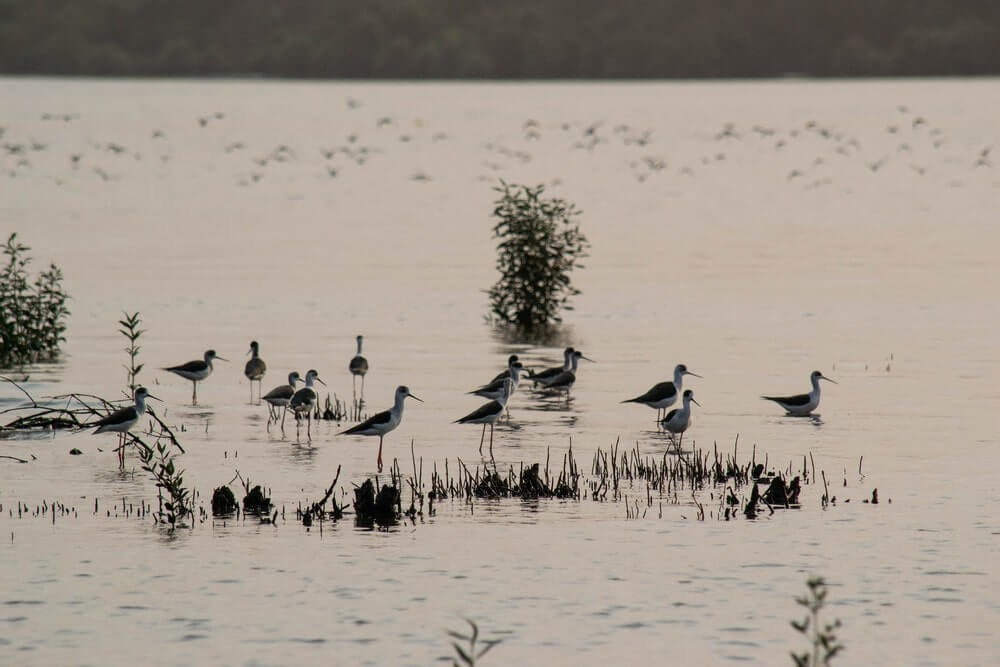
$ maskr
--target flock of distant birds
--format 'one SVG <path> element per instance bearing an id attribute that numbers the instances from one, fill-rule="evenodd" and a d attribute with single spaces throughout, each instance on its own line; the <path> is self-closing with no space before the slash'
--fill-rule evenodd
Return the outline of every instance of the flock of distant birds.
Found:
<path id="1" fill-rule="evenodd" d="M 492 173 L 533 160 L 528 145 L 544 140 L 552 130 L 568 138 L 570 149 L 591 152 L 603 145 L 615 143 L 644 152 L 628 160 L 628 168 L 639 183 L 671 169 L 681 176 L 694 176 L 697 170 L 717 165 L 739 154 L 721 147 L 728 144 L 756 145 L 745 140 L 755 138 L 774 154 L 785 153 L 808 137 L 823 143 L 804 145 L 805 151 L 820 150 L 814 157 L 801 156 L 804 161 L 784 165 L 788 170 L 785 181 L 801 183 L 809 190 L 833 183 L 830 175 L 822 170 L 833 160 L 860 158 L 873 175 L 891 162 L 905 160 L 910 170 L 922 177 L 933 167 L 951 140 L 942 128 L 932 126 L 927 118 L 899 104 L 896 116 L 886 120 L 882 137 L 862 139 L 842 129 L 812 119 L 786 129 L 755 123 L 743 127 L 729 121 L 710 136 L 717 145 L 693 160 L 671 166 L 665 156 L 649 152 L 654 144 L 653 130 L 622 123 L 524 120 L 519 129 L 522 147 L 497 140 L 483 144 L 491 156 L 480 163 L 486 171 L 479 180 L 493 180 Z M 326 176 L 336 178 L 348 167 L 361 166 L 376 155 L 389 149 L 384 141 L 392 131 L 401 145 L 427 138 L 434 144 L 452 139 L 451 134 L 440 131 L 420 132 L 425 123 L 416 118 L 409 130 L 405 120 L 386 114 L 373 119 L 379 145 L 363 138 L 359 129 L 350 131 L 341 145 L 319 147 Z M 0 127 L 0 166 L 13 178 L 34 168 L 32 155 L 46 150 L 50 145 L 33 137 L 14 139 L 8 136 L 8 128 Z M 238 175 L 239 184 L 247 187 L 265 178 L 267 168 L 304 160 L 301 151 L 283 143 L 250 157 L 249 170 Z M 91 171 L 105 181 L 117 179 L 113 166 L 77 150 L 68 156 L 74 173 L 89 163 Z M 992 146 L 979 146 L 970 155 L 964 146 L 959 154 L 948 154 L 947 160 L 981 169 L 994 167 Z M 92 142 L 92 146 L 108 156 L 143 159 L 143 152 L 115 141 Z M 154 143 L 148 149 L 158 153 L 161 164 L 171 161 L 173 155 L 166 130 L 158 128 L 150 131 Z M 196 126 L 207 132 L 230 117 L 218 111 L 195 117 Z M 228 155 L 252 150 L 248 142 L 229 139 L 221 147 Z M 71 122 L 82 118 L 79 113 L 43 113 L 41 120 Z M 410 174 L 411 181 L 431 181 L 431 176 L 421 170 Z M 360 100 L 347 98 L 347 107 L 352 110 L 363 106 Z M 56 176 L 57 185 L 66 181 L 62 176 Z M 834 155 L 828 154 L 822 145 L 832 148 Z"/>
<path id="2" fill-rule="evenodd" d="M 245 365 L 244 374 L 250 382 L 250 398 L 252 403 L 254 382 L 258 387 L 258 398 L 269 405 L 268 425 L 277 420 L 280 412 L 283 432 L 285 413 L 290 412 L 295 416 L 297 427 L 303 417 L 306 421 L 307 436 L 311 441 L 311 418 L 319 398 L 313 383 L 325 384 L 315 369 L 308 370 L 304 378 L 297 372 L 290 372 L 287 383 L 261 395 L 262 383 L 268 367 L 260 356 L 258 341 L 251 341 L 248 354 L 252 357 Z M 680 363 L 674 369 L 673 380 L 658 383 L 643 394 L 621 402 L 642 404 L 657 410 L 657 423 L 670 435 L 683 437 L 691 422 L 691 404 L 699 405 L 691 389 L 683 389 L 684 376 L 701 377 Z M 483 425 L 479 449 L 481 455 L 485 441 L 486 426 L 490 427 L 489 454 L 493 457 L 494 426 L 507 409 L 508 403 L 521 381 L 524 367 L 516 353 L 508 358 L 507 367 L 485 384 L 469 393 L 490 400 L 477 409 L 452 423 Z M 399 426 L 402 420 L 405 400 L 409 397 L 422 402 L 406 385 L 396 387 L 393 406 L 370 417 L 336 435 L 379 436 L 377 467 L 382 472 L 382 453 L 384 437 Z M 572 347 L 566 347 L 562 365 L 535 372 L 528 371 L 527 377 L 534 385 L 553 392 L 565 392 L 567 398 L 576 381 L 580 360 L 594 361 Z M 147 399 L 160 400 L 141 385 L 134 392 L 134 405 L 122 408 L 91 425 L 98 427 L 93 433 L 116 432 L 121 438 L 136 425 L 145 412 Z M 785 396 L 761 396 L 781 406 L 789 416 L 808 416 L 818 407 L 821 393 L 819 381 L 836 382 L 814 370 L 810 376 L 812 388 L 808 393 Z M 162 369 L 193 382 L 192 404 L 197 404 L 197 384 L 212 375 L 214 360 L 228 361 L 209 348 L 201 359 Z M 357 335 L 357 352 L 348 365 L 357 392 L 357 379 L 361 379 L 361 395 L 363 401 L 364 381 L 370 365 L 362 354 L 363 336 Z M 666 411 L 681 397 L 681 407 Z M 123 457 L 123 448 L 119 447 L 119 458 Z"/>

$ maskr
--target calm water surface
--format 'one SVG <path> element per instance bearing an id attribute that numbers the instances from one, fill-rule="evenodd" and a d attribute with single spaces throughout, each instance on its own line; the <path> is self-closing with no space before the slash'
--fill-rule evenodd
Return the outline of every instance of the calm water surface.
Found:
<path id="1" fill-rule="evenodd" d="M 266 485 L 289 518 L 276 526 L 210 521 L 170 537 L 145 521 L 106 515 L 115 504 L 154 500 L 155 488 L 143 475 L 117 473 L 111 437 L 79 433 L 0 441 L 0 454 L 36 459 L 25 465 L 0 458 L 0 662 L 7 664 L 433 664 L 451 653 L 445 630 L 475 618 L 487 636 L 506 638 L 484 664 L 783 664 L 803 643 L 789 626 L 807 575 L 822 574 L 832 585 L 828 619 L 841 618 L 846 664 L 988 665 L 1000 655 L 997 409 L 1000 399 L 997 201 L 1000 189 L 996 81 L 656 84 L 346 84 L 238 82 L 132 82 L 2 79 L 2 142 L 25 147 L 0 153 L 0 233 L 18 231 L 40 265 L 53 260 L 64 269 L 73 309 L 63 364 L 33 371 L 25 387 L 40 396 L 77 391 L 118 396 L 124 379 L 119 313 L 142 311 L 144 380 L 164 400 L 167 420 L 184 429 L 186 479 L 205 496 L 239 472 Z M 513 397 L 511 425 L 497 428 L 497 465 L 561 458 L 570 441 L 585 471 L 596 449 L 620 439 L 653 456 L 665 450 L 648 408 L 618 403 L 665 379 L 679 361 L 705 377 L 690 381 L 702 406 L 687 437 L 702 446 L 751 448 L 784 466 L 811 453 L 842 502 L 823 512 L 817 487 L 806 487 L 803 509 L 752 522 L 699 521 L 685 499 L 626 522 L 624 504 L 586 501 L 444 503 L 436 516 L 383 534 L 357 530 L 351 521 L 308 532 L 291 518 L 293 507 L 320 496 L 340 464 L 345 492 L 374 472 L 376 441 L 334 437 L 338 424 L 317 424 L 312 445 L 264 431 L 265 409 L 249 405 L 242 355 L 255 338 L 268 364 L 265 392 L 293 370 L 316 368 L 339 397 L 349 397 L 354 335 L 365 333 L 370 407 L 388 407 L 395 385 L 406 383 L 425 403 L 409 403 L 402 426 L 386 439 L 386 458 L 409 464 L 410 439 L 426 465 L 458 457 L 475 466 L 479 427 L 450 424 L 481 402 L 465 393 L 493 375 L 513 350 L 537 367 L 559 361 L 559 347 L 510 346 L 485 326 L 486 290 L 495 279 L 489 213 L 499 179 L 540 184 L 578 204 L 593 252 L 574 280 L 583 292 L 567 319 L 570 341 L 598 362 L 582 367 L 570 407 L 547 404 L 523 391 Z M 786 419 L 758 394 L 803 392 L 814 367 L 840 382 L 825 387 L 820 421 Z M 199 389 L 200 406 L 190 407 L 190 384 L 156 369 L 198 357 L 210 346 L 229 359 Z M 16 518 L 18 500 L 33 507 L 45 500 L 76 506 L 78 518 Z M 16 405 L 19 393 L 0 386 L 0 407 Z M 877 487 L 882 504 L 862 504 Z"/>

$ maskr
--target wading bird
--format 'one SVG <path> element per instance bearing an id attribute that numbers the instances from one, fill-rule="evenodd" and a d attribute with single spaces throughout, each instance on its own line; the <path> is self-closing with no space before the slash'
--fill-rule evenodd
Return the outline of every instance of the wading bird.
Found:
<path id="1" fill-rule="evenodd" d="M 810 375 L 812 389 L 809 393 L 783 397 L 761 396 L 761 398 L 777 403 L 791 416 L 807 416 L 819 406 L 821 391 L 819 381 L 824 380 L 837 384 L 835 381 L 823 375 L 821 371 L 815 370 Z"/>
<path id="2" fill-rule="evenodd" d="M 657 410 L 657 422 L 661 419 L 660 411 L 673 405 L 682 391 L 682 383 L 684 375 L 689 375 L 700 378 L 701 376 L 689 371 L 684 364 L 679 364 L 675 367 L 673 381 L 661 382 L 655 385 L 644 394 L 634 398 L 623 401 L 621 403 L 640 403 Z"/>
<path id="3" fill-rule="evenodd" d="M 664 429 L 675 435 L 682 435 L 686 431 L 690 424 L 691 409 L 690 405 L 692 402 L 700 407 L 700 404 L 694 399 L 692 390 L 684 390 L 681 408 L 669 411 L 661 422 Z"/>
<path id="4" fill-rule="evenodd" d="M 560 374 L 571 369 L 572 365 L 572 359 L 574 351 L 574 347 L 567 347 L 564 351 L 564 364 L 560 367 L 552 367 L 537 373 L 529 373 L 529 377 L 535 385 L 542 384 L 554 378 Z"/>
<path id="5" fill-rule="evenodd" d="M 320 379 L 316 370 L 310 369 L 306 374 L 304 387 L 294 392 L 288 403 L 288 409 L 292 410 L 296 417 L 297 435 L 297 439 L 299 436 L 299 417 L 304 414 L 307 418 L 307 439 L 311 441 L 311 422 L 313 409 L 318 399 L 318 394 L 313 388 L 313 382 L 317 381 L 325 386 L 325 382 Z"/>
<path id="6" fill-rule="evenodd" d="M 509 377 L 504 380 L 503 392 L 499 398 L 490 401 L 471 413 L 453 422 L 461 424 L 483 424 L 483 429 L 478 452 L 481 454 L 485 436 L 486 424 L 490 426 L 491 437 L 489 449 L 492 460 L 493 454 L 492 449 L 495 424 L 504 411 L 513 390 L 513 379 Z"/>
<path id="7" fill-rule="evenodd" d="M 571 356 L 571 366 L 569 370 L 563 371 L 554 377 L 542 383 L 545 388 L 559 390 L 565 390 L 568 402 L 569 392 L 575 382 L 578 369 L 579 360 L 583 359 L 593 363 L 593 360 L 586 357 L 578 350 L 574 350 Z"/>
<path id="8" fill-rule="evenodd" d="M 356 385 L 357 378 L 361 376 L 361 393 L 362 399 L 364 394 L 364 380 L 369 368 L 368 360 L 362 356 L 363 335 L 356 336 L 357 350 L 356 354 L 349 363 L 349 369 L 353 377 L 354 388 L 355 394 L 357 390 Z"/>
<path id="9" fill-rule="evenodd" d="M 408 387 L 402 385 L 396 388 L 394 404 L 391 409 L 380 412 L 363 422 L 338 434 L 339 435 L 379 436 L 379 447 L 377 459 L 377 469 L 380 473 L 383 467 L 382 460 L 382 449 L 384 436 L 399 426 L 402 420 L 405 398 L 410 397 L 423 403 L 423 401 L 411 393 Z"/>
<path id="10" fill-rule="evenodd" d="M 216 359 L 224 361 L 229 361 L 216 354 L 215 350 L 209 349 L 204 354 L 204 360 L 194 360 L 178 366 L 163 368 L 166 370 L 193 382 L 192 404 L 197 405 L 197 383 L 206 379 L 213 371 L 212 361 Z"/>
<path id="11" fill-rule="evenodd" d="M 258 382 L 258 398 L 260 399 L 262 380 L 266 372 L 266 363 L 259 357 L 259 345 L 257 341 L 251 341 L 248 354 L 252 355 L 250 360 L 246 362 L 244 373 L 250 382 L 250 401 L 252 404 L 253 390 L 253 382 Z"/>
<path id="12" fill-rule="evenodd" d="M 296 383 L 301 380 L 300 374 L 295 370 L 288 375 L 288 384 L 276 387 L 263 396 L 261 399 L 269 404 L 269 408 L 268 429 L 271 421 L 277 421 L 277 408 L 282 410 L 281 425 L 282 433 L 284 433 L 284 424 L 285 412 L 284 408 L 288 405 L 295 392 Z"/>
<path id="13" fill-rule="evenodd" d="M 149 393 L 145 387 L 140 386 L 136 388 L 134 395 L 135 405 L 124 407 L 90 425 L 97 427 L 93 434 L 98 434 L 108 432 L 115 432 L 119 434 L 119 444 L 117 449 L 120 466 L 124 467 L 124 456 L 125 434 L 136 424 L 146 411 L 145 400 L 149 398 L 161 400 Z"/>

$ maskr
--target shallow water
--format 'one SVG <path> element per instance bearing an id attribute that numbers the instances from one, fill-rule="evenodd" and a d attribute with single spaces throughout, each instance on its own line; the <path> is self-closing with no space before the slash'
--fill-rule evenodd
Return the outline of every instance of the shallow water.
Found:
<path id="1" fill-rule="evenodd" d="M 288 519 L 275 525 L 209 521 L 171 536 L 114 508 L 155 499 L 155 487 L 141 474 L 118 474 L 109 437 L 82 433 L 0 440 L 0 453 L 34 460 L 24 466 L 1 458 L 0 654 L 16 664 L 290 664 L 333 659 L 336 664 L 429 664 L 452 653 L 445 632 L 474 618 L 487 636 L 506 638 L 482 663 L 601 664 L 648 660 L 695 664 L 784 664 L 804 644 L 789 626 L 808 575 L 821 574 L 832 584 L 827 619 L 841 618 L 846 664 L 996 665 L 1000 526 L 995 514 L 1000 305 L 995 290 L 999 169 L 994 165 L 1000 85 L 994 80 L 940 81 L 576 84 L 404 84 L 0 79 L 2 142 L 26 149 L 0 153 L 0 232 L 18 231 L 40 266 L 53 260 L 64 269 L 73 312 L 62 364 L 33 371 L 25 387 L 38 396 L 78 391 L 116 397 L 125 379 L 117 316 L 138 309 L 144 318 L 142 379 L 165 401 L 166 421 L 184 429 L 186 479 L 205 496 L 239 472 L 267 485 Z M 436 516 L 383 533 L 355 529 L 351 520 L 309 532 L 292 519 L 297 504 L 320 497 L 340 464 L 344 490 L 374 472 L 376 441 L 337 436 L 338 424 L 315 423 L 312 445 L 265 431 L 265 409 L 250 405 L 242 365 L 248 341 L 258 339 L 269 368 L 265 392 L 293 370 L 317 369 L 338 397 L 349 397 L 355 334 L 365 333 L 370 408 L 388 407 L 395 385 L 406 383 L 425 403 L 408 403 L 402 427 L 387 437 L 385 456 L 410 469 L 409 441 L 424 462 L 482 464 L 476 449 L 480 428 L 449 423 L 481 403 L 465 393 L 493 375 L 514 350 L 536 367 L 559 361 L 558 347 L 508 346 L 485 326 L 486 290 L 495 279 L 489 212 L 497 179 L 540 184 L 578 204 L 593 250 L 574 280 L 582 291 L 567 319 L 570 341 L 597 362 L 583 366 L 568 409 L 520 391 L 511 402 L 512 424 L 496 429 L 497 465 L 560 459 L 570 442 L 585 472 L 595 449 L 620 440 L 656 457 L 665 449 L 649 408 L 618 403 L 667 378 L 678 361 L 705 377 L 689 381 L 702 405 L 684 442 L 759 453 L 784 466 L 811 453 L 842 502 L 823 512 L 817 486 L 806 487 L 803 509 L 751 522 L 696 521 L 692 502 L 656 504 L 641 520 L 626 521 L 623 502 L 444 502 Z M 825 386 L 819 421 L 784 418 L 758 394 L 803 392 L 815 367 L 840 382 Z M 199 357 L 210 346 L 231 360 L 199 387 L 199 406 L 190 407 L 190 383 L 155 369 Z M 18 500 L 32 507 L 54 499 L 76 508 L 78 517 L 17 518 Z M 17 404 L 19 392 L 0 386 L 0 408 Z M 876 487 L 883 502 L 862 505 Z"/>

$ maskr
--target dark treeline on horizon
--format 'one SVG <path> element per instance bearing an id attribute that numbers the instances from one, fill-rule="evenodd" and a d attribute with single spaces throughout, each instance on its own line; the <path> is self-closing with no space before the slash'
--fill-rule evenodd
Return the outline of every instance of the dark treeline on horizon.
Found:
<path id="1" fill-rule="evenodd" d="M 0 72 L 10 74 L 95 75 L 137 76 L 210 75 L 353 78 L 645 78 L 768 77 L 792 74 L 811 76 L 923 76 L 1000 74 L 1000 0 L 439 0 L 13 0 L 0 0 Z"/>

